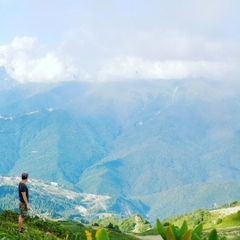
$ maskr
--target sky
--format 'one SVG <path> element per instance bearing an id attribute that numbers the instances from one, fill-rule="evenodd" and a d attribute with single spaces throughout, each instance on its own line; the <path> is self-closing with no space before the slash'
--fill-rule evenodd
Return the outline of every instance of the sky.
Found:
<path id="1" fill-rule="evenodd" d="M 144 79 L 174 79 L 197 78 L 208 78 L 216 80 L 240 79 L 240 0 L 234 0 L 83 0 L 0 0 L 0 66 L 4 66 L 10 76 L 20 82 L 51 82 L 75 80 L 95 82 L 104 81 L 122 81 Z"/>

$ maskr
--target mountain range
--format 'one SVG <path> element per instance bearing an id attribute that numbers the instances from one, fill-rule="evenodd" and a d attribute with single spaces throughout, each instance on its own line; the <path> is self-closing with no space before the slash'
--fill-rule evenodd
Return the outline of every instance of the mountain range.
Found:
<path id="1" fill-rule="evenodd" d="M 13 177 L 20 176 L 23 171 L 29 172 L 31 178 L 36 179 L 56 182 L 62 184 L 67 188 L 78 192 L 122 197 L 126 199 L 139 200 L 148 207 L 146 214 L 151 219 L 158 217 L 163 218 L 173 214 L 181 214 L 199 208 L 209 207 L 216 203 L 221 204 L 240 199 L 240 162 L 240 82 L 229 79 L 222 81 L 213 81 L 209 79 L 159 80 L 149 80 L 90 83 L 78 81 L 70 81 L 55 83 L 19 83 L 9 77 L 4 68 L 0 68 L 0 175 Z"/>

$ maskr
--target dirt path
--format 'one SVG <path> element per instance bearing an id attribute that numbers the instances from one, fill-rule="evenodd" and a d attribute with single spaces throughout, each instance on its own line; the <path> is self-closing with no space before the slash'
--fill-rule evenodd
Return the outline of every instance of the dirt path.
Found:
<path id="1" fill-rule="evenodd" d="M 152 235 L 148 236 L 139 236 L 137 237 L 143 240 L 162 240 L 161 236 L 159 235 Z"/>
<path id="2" fill-rule="evenodd" d="M 155 235 L 143 236 L 131 234 L 128 234 L 134 236 L 142 240 L 163 240 L 161 236 L 159 235 Z"/>

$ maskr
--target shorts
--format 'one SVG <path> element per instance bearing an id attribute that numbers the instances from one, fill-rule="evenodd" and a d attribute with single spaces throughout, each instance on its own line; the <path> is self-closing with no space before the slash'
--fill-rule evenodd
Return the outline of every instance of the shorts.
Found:
<path id="1" fill-rule="evenodd" d="M 27 208 L 26 204 L 20 201 L 19 204 L 19 208 L 21 217 L 24 218 L 27 216 Z"/>

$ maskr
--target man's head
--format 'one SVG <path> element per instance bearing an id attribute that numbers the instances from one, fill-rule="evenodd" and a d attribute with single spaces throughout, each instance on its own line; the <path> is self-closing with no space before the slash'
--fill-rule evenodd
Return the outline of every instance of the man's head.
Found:
<path id="1" fill-rule="evenodd" d="M 28 179 L 28 173 L 24 172 L 23 174 L 22 172 L 22 180 L 24 180 Z"/>

